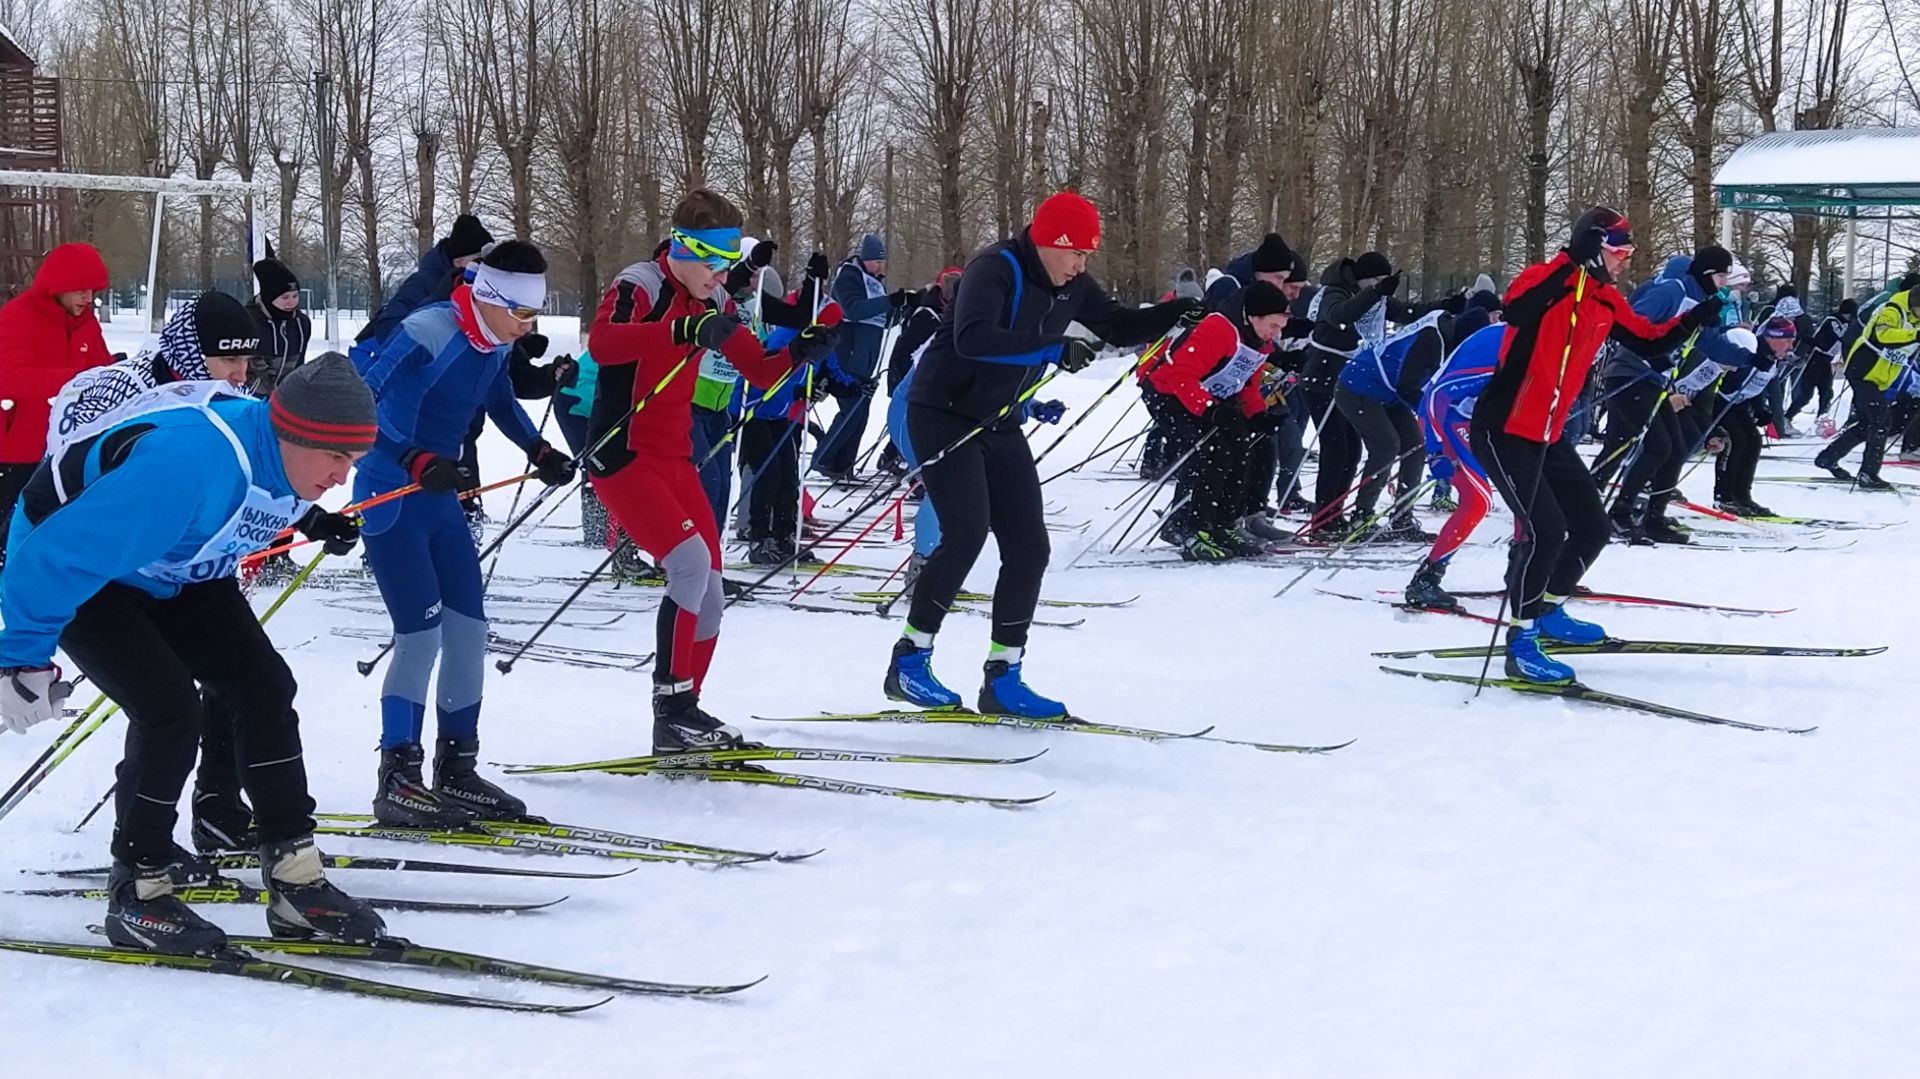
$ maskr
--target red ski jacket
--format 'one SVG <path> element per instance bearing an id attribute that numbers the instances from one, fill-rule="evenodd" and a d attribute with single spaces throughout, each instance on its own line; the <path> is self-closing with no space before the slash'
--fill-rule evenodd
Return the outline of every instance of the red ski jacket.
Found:
<path id="1" fill-rule="evenodd" d="M 1508 291 L 1504 316 L 1507 326 L 1498 365 L 1476 405 L 1475 417 L 1498 423 L 1506 433 L 1545 444 L 1558 440 L 1584 385 L 1599 348 L 1609 337 L 1638 352 L 1655 354 L 1678 345 L 1688 332 L 1678 317 L 1656 324 L 1634 311 L 1619 290 L 1575 267 L 1564 250 L 1549 261 L 1531 266 L 1516 277 Z"/>
<path id="2" fill-rule="evenodd" d="M 1201 320 L 1172 351 L 1172 355 L 1143 375 L 1155 390 L 1176 397 L 1188 411 L 1198 417 L 1217 401 L 1236 396 L 1244 415 L 1251 417 L 1265 410 L 1266 403 L 1260 389 L 1260 370 L 1272 348 L 1271 343 L 1257 347 L 1246 344 L 1232 321 L 1217 312 Z"/>
<path id="3" fill-rule="evenodd" d="M 52 398 L 77 373 L 112 362 L 98 322 L 91 309 L 76 317 L 70 316 L 53 299 L 59 292 L 106 289 L 109 275 L 99 252 L 86 243 L 69 243 L 54 248 L 39 267 L 32 286 L 0 308 L 0 464 L 37 463 L 45 454 Z"/>
<path id="4" fill-rule="evenodd" d="M 704 298 L 691 295 L 668 270 L 665 256 L 623 268 L 602 298 L 589 333 L 588 348 L 600 371 L 589 439 L 596 442 L 616 424 L 624 424 L 624 437 L 617 438 L 628 450 L 684 459 L 691 455 L 691 404 L 700 367 L 699 348 L 673 342 L 672 321 L 714 309 L 736 314 L 735 304 L 720 287 Z M 793 366 L 785 350 L 768 353 L 750 330 L 742 325 L 719 350 L 748 382 L 765 390 Z M 672 381 L 636 413 L 634 409 L 682 360 L 686 361 Z M 613 471 L 618 464 L 608 464 L 601 473 Z M 621 454 L 602 454 L 610 462 Z"/>

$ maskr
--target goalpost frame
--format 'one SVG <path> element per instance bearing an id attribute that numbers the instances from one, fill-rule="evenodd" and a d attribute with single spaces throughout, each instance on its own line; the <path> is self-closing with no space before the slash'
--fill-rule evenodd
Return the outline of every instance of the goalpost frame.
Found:
<path id="1" fill-rule="evenodd" d="M 223 195 L 240 195 L 244 197 L 251 248 L 249 263 L 264 254 L 265 229 L 258 208 L 270 185 L 257 181 L 87 174 L 46 171 L 0 169 L 0 187 L 31 187 L 76 190 L 104 190 L 154 194 L 153 222 L 144 299 L 142 331 L 147 333 L 153 327 L 158 251 L 165 199 L 169 195 L 196 197 Z"/>

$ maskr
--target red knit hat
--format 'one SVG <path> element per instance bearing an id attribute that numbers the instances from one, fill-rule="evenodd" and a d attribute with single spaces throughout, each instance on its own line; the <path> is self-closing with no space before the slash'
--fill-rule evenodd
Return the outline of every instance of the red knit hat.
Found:
<path id="1" fill-rule="evenodd" d="M 1050 196 L 1039 205 L 1034 214 L 1029 231 L 1035 246 L 1089 251 L 1099 249 L 1101 229 L 1099 213 L 1092 203 L 1076 192 L 1062 191 Z"/>

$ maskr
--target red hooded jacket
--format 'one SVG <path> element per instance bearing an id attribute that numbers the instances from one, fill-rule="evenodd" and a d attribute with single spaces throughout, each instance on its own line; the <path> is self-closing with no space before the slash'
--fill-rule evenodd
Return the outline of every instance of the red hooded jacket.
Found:
<path id="1" fill-rule="evenodd" d="M 78 317 L 69 316 L 53 298 L 60 292 L 106 289 L 108 282 L 107 269 L 98 251 L 86 243 L 69 243 L 54 248 L 44 259 L 30 288 L 0 308 L 0 464 L 37 463 L 45 454 L 52 398 L 76 373 L 112 362 L 99 325 L 91 308 Z"/>
<path id="2" fill-rule="evenodd" d="M 1582 389 L 1599 348 L 1611 337 L 1639 353 L 1654 354 L 1676 346 L 1689 332 L 1678 317 L 1657 324 L 1637 313 L 1614 285 L 1599 281 L 1574 266 L 1564 250 L 1550 260 L 1529 267 L 1514 279 L 1507 293 L 1504 315 L 1507 327 L 1497 368 L 1476 403 L 1475 417 L 1497 422 L 1505 433 L 1547 445 L 1558 440 Z"/>

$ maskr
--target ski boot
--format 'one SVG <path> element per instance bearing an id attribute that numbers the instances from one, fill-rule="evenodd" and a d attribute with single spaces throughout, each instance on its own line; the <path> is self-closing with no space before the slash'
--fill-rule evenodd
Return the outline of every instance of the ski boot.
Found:
<path id="1" fill-rule="evenodd" d="M 1209 530 L 1215 542 L 1227 550 L 1235 557 L 1250 557 L 1267 554 L 1268 548 L 1266 543 L 1248 531 L 1235 524 Z"/>
<path id="2" fill-rule="evenodd" d="M 1663 515 L 1650 514 L 1642 527 L 1641 532 L 1649 544 L 1666 545 L 1686 545 L 1691 543 L 1689 532 Z"/>
<path id="3" fill-rule="evenodd" d="M 325 878 L 320 857 L 311 835 L 261 846 L 262 882 L 270 897 L 266 915 L 270 935 L 283 939 L 309 939 L 317 937 L 370 946 L 387 937 L 383 918 L 366 903 L 342 892 Z"/>
<path id="4" fill-rule="evenodd" d="M 1771 509 L 1755 502 L 1750 498 L 1730 498 L 1716 502 L 1716 508 L 1739 517 L 1769 517 L 1774 515 Z"/>
<path id="5" fill-rule="evenodd" d="M 175 844 L 166 869 L 169 877 L 176 888 L 206 887 L 223 881 L 219 870 L 208 858 Z"/>
<path id="6" fill-rule="evenodd" d="M 1336 510 L 1320 515 L 1319 519 L 1307 533 L 1308 539 L 1317 544 L 1337 544 L 1343 542 L 1352 531 L 1357 522 L 1350 521 L 1343 512 Z"/>
<path id="7" fill-rule="evenodd" d="M 760 748 L 760 744 L 744 740 L 739 730 L 699 709 L 697 694 L 691 682 L 676 683 L 655 683 L 653 699 L 654 723 L 654 753 L 671 754 L 695 751 L 746 748 Z"/>
<path id="8" fill-rule="evenodd" d="M 747 560 L 751 565 L 768 566 L 776 566 L 784 563 L 788 558 L 782 551 L 782 541 L 776 539 L 766 538 L 752 541 L 748 550 Z"/>
<path id="9" fill-rule="evenodd" d="M 1230 561 L 1234 556 L 1233 552 L 1218 541 L 1208 532 L 1196 532 L 1189 536 L 1180 549 L 1180 555 L 1183 560 L 1191 562 L 1216 563 Z"/>
<path id="10" fill-rule="evenodd" d="M 932 647 L 920 647 L 905 636 L 895 643 L 882 690 L 888 698 L 931 710 L 953 710 L 962 707 L 962 698 L 938 680 L 931 669 Z"/>
<path id="11" fill-rule="evenodd" d="M 1451 513 L 1458 509 L 1459 504 L 1457 498 L 1450 492 L 1442 492 L 1436 488 L 1429 502 L 1429 508 L 1434 511 L 1439 512 Z"/>
<path id="12" fill-rule="evenodd" d="M 1411 512 L 1403 512 L 1395 515 L 1386 528 L 1377 531 L 1375 535 L 1380 541 L 1392 543 L 1431 544 L 1438 538 L 1433 534 L 1423 529 Z"/>
<path id="13" fill-rule="evenodd" d="M 1424 559 L 1404 592 L 1405 603 L 1411 607 L 1441 610 L 1460 610 L 1461 606 L 1457 598 L 1444 589 L 1441 582 L 1446 569 L 1446 564 Z"/>
<path id="14" fill-rule="evenodd" d="M 1000 655 L 1013 658 L 990 659 L 985 663 L 983 684 L 977 699 L 978 710 L 983 714 L 1016 716 L 1035 719 L 1067 719 L 1067 708 L 1061 702 L 1040 696 L 1025 684 L 1022 678 L 1022 649 L 1010 649 Z"/>
<path id="15" fill-rule="evenodd" d="M 196 790 L 191 805 L 192 818 L 190 839 L 195 849 L 204 854 L 249 851 L 257 849 L 259 843 L 251 809 L 237 797 Z"/>
<path id="16" fill-rule="evenodd" d="M 1845 468 L 1839 465 L 1837 456 L 1829 456 L 1828 452 L 1824 450 L 1814 458 L 1814 464 L 1837 479 L 1851 482 L 1854 478 L 1854 474 Z"/>
<path id="17" fill-rule="evenodd" d="M 1281 508 L 1281 513 L 1286 515 L 1311 514 L 1314 508 L 1312 503 L 1304 497 L 1296 493 L 1288 496 Z"/>
<path id="18" fill-rule="evenodd" d="M 1606 630 L 1597 624 L 1578 619 L 1566 612 L 1563 598 L 1549 597 L 1547 601 L 1551 606 L 1535 620 L 1538 634 L 1550 640 L 1574 644 L 1596 644 L 1606 639 Z"/>
<path id="19" fill-rule="evenodd" d="M 1871 491 L 1896 491 L 1896 486 L 1890 482 L 1883 479 L 1878 475 L 1869 475 L 1863 472 L 1856 481 L 1856 489 Z"/>
<path id="20" fill-rule="evenodd" d="M 1259 539 L 1271 543 L 1290 543 L 1296 538 L 1293 530 L 1278 524 L 1270 514 L 1257 513 L 1248 515 L 1244 520 L 1242 526 L 1246 532 Z"/>
<path id="21" fill-rule="evenodd" d="M 1513 625 L 1507 631 L 1504 669 L 1508 678 L 1542 684 L 1568 684 L 1575 680 L 1575 672 L 1570 666 L 1545 654 L 1540 648 L 1540 630 L 1534 626 Z"/>
<path id="22" fill-rule="evenodd" d="M 443 803 L 467 809 L 481 820 L 534 821 L 527 813 L 525 802 L 477 774 L 478 737 L 460 738 L 441 737 L 436 741 L 433 792 Z"/>
<path id="23" fill-rule="evenodd" d="M 373 803 L 373 815 L 380 824 L 394 827 L 417 828 L 439 831 L 454 831 L 466 828 L 474 819 L 474 813 L 464 806 L 444 799 L 426 786 L 421 773 L 425 750 L 417 743 L 406 743 L 381 748 L 377 790 Z"/>
<path id="24" fill-rule="evenodd" d="M 647 561 L 638 548 L 625 538 L 618 541 L 613 558 L 612 566 L 613 576 L 618 580 L 636 583 L 659 583 L 664 581 L 664 573 L 656 566 Z"/>
<path id="25" fill-rule="evenodd" d="M 116 946 L 161 954 L 177 955 L 214 956 L 226 951 L 228 944 L 224 930 L 199 916 L 187 904 L 174 895 L 175 884 L 167 866 L 135 866 L 116 860 L 111 867 L 108 883 L 108 910 L 104 929 L 106 938 Z"/>
<path id="26" fill-rule="evenodd" d="M 1157 530 L 1157 538 L 1176 548 L 1183 548 L 1199 534 L 1193 524 L 1182 513 L 1167 516 Z"/>

